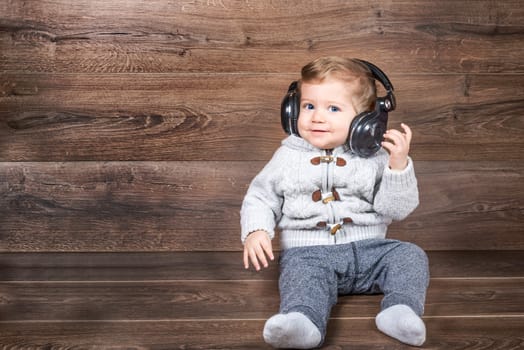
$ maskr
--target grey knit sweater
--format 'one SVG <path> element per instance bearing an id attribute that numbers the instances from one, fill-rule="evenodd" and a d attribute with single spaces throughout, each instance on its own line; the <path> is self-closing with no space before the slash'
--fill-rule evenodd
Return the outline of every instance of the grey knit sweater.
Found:
<path id="1" fill-rule="evenodd" d="M 273 240 L 276 226 L 281 230 L 281 249 L 303 246 L 340 244 L 371 238 L 385 238 L 388 224 L 393 220 L 401 220 L 411 213 L 419 204 L 417 183 L 412 161 L 408 157 L 408 167 L 402 171 L 393 171 L 388 168 L 388 153 L 382 149 L 375 155 L 369 158 L 359 158 L 343 146 L 338 147 L 330 152 L 316 148 L 303 139 L 296 136 L 290 136 L 283 140 L 281 146 L 262 170 L 252 181 L 243 202 L 241 210 L 241 238 L 243 243 L 251 231 L 265 230 Z"/>

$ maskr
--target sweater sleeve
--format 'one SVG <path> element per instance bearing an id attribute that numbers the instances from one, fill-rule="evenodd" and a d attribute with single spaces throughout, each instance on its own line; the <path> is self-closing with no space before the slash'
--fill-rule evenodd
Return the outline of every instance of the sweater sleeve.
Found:
<path id="1" fill-rule="evenodd" d="M 382 177 L 380 182 L 379 187 L 374 199 L 374 208 L 377 213 L 389 217 L 394 220 L 402 220 L 415 210 L 419 203 L 419 197 L 418 186 L 416 178 L 412 159 L 408 157 L 408 165 L 403 171 L 393 171 L 386 165 L 384 168 Z"/>
<path id="2" fill-rule="evenodd" d="M 282 215 L 283 194 L 279 187 L 281 172 L 280 158 L 277 152 L 256 177 L 252 181 L 244 198 L 242 205 L 240 214 L 241 218 L 241 240 L 243 244 L 248 235 L 254 231 L 261 230 L 267 231 L 272 240 L 275 235 L 275 228 Z"/>

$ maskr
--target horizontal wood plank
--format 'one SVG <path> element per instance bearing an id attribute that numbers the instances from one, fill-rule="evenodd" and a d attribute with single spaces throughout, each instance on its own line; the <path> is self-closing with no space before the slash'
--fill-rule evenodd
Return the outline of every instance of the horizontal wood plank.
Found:
<path id="1" fill-rule="evenodd" d="M 194 320 L 217 319 L 266 319 L 278 311 L 279 306 L 278 281 L 218 281 L 204 280 L 197 281 L 93 282 L 0 282 L 0 294 L 2 298 L 0 313 L 4 321 L 59 320 L 80 321 L 109 320 L 146 320 L 189 319 Z M 425 309 L 425 316 L 466 316 L 470 317 L 495 315 L 518 316 L 524 317 L 524 309 L 520 301 L 524 299 L 524 278 L 498 278 L 478 279 L 432 279 L 428 290 Z M 364 295 L 339 297 L 337 305 L 332 309 L 331 318 L 374 317 L 380 310 L 381 295 L 362 296 Z"/>
<path id="2" fill-rule="evenodd" d="M 251 180 L 263 166 L 261 162 L 69 162 L 65 163 L 0 163 L 0 251 L 26 252 L 65 251 L 87 252 L 150 251 L 238 251 L 242 249 L 239 236 L 239 212 L 242 199 Z M 521 185 L 524 174 L 524 165 L 505 162 L 418 162 L 416 168 L 421 195 L 421 205 L 409 218 L 390 227 L 389 237 L 411 241 L 428 250 L 515 250 L 524 249 L 522 225 L 524 189 Z"/>
<path id="3" fill-rule="evenodd" d="M 240 252 L 154 252 L 150 253 L 0 253 L 0 282 L 17 281 L 136 281 L 187 280 L 278 280 L 278 266 L 276 262 L 260 272 L 256 272 L 252 269 L 245 270 L 242 265 Z M 495 251 L 427 251 L 431 278 L 457 278 L 524 277 L 524 251 Z M 275 257 L 278 261 L 278 251 Z"/>
<path id="4" fill-rule="evenodd" d="M 514 163 L 480 162 L 420 162 L 415 166 L 418 178 L 421 204 L 406 220 L 393 223 L 390 227 L 388 237 L 414 242 L 430 250 L 451 250 L 455 247 L 462 250 L 516 249 L 524 240 L 523 222 L 524 218 L 524 187 L 520 185 L 524 172 L 524 168 Z"/>
<path id="5" fill-rule="evenodd" d="M 272 349 L 262 340 L 262 331 L 265 320 L 220 320 L 198 321 L 183 320 L 179 321 L 99 322 L 26 322 L 20 323 L 0 322 L 0 346 L 11 349 L 43 349 L 56 348 L 67 349 L 73 348 L 96 349 L 105 348 L 192 349 Z M 430 318 L 425 320 L 427 328 L 427 339 L 423 349 L 467 349 L 490 348 L 502 350 L 512 350 L 524 347 L 524 338 L 522 331 L 524 324 L 524 317 L 487 317 L 459 318 Z M 372 318 L 335 320 L 330 323 L 324 349 L 360 350 L 377 349 L 407 350 L 414 348 L 402 344 L 384 335 L 378 331 Z"/>
<path id="6" fill-rule="evenodd" d="M 295 74 L 281 75 L 248 74 L 244 75 L 147 74 L 2 74 L 0 82 L 0 161 L 37 161 L 150 160 L 268 160 L 285 135 L 280 126 L 280 102 L 290 81 L 297 78 Z M 401 121 L 411 126 L 414 133 L 411 154 L 417 160 L 522 160 L 524 120 L 520 111 L 524 110 L 524 80 L 521 75 L 395 75 L 391 77 L 395 85 L 398 108 L 390 114 L 390 127 L 398 128 Z"/>
<path id="7" fill-rule="evenodd" d="M 308 5 L 295 1 L 260 1 L 255 4 L 238 1 L 197 1 L 130 3 L 122 0 L 109 2 L 84 0 L 75 2 L 46 0 L 28 5 L 22 2 L 4 2 L 0 4 L 0 25 L 0 71 L 69 72 L 290 72 L 319 55 L 332 54 L 364 57 L 399 72 L 524 72 L 524 47 L 520 44 L 524 38 L 523 11 L 518 0 L 493 2 L 488 0 L 463 2 L 451 1 L 407 1 L 391 3 L 380 1 L 351 1 L 335 0 Z"/>

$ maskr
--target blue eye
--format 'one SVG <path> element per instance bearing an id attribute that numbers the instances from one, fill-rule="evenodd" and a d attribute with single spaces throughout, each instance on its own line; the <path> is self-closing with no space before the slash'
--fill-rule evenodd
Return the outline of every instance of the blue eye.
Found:
<path id="1" fill-rule="evenodd" d="M 310 103 L 305 103 L 303 107 L 304 109 L 309 110 L 313 110 L 314 108 L 314 106 Z"/>
<path id="2" fill-rule="evenodd" d="M 332 112 L 339 112 L 340 110 L 338 107 L 334 106 L 329 106 L 329 111 Z"/>

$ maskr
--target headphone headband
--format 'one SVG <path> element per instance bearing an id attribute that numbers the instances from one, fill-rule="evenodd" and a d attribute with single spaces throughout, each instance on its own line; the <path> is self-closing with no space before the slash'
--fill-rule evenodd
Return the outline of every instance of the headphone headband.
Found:
<path id="1" fill-rule="evenodd" d="M 375 65 L 367 61 L 361 59 L 357 59 L 355 60 L 365 65 L 372 73 L 375 79 L 379 81 L 384 87 L 388 92 L 394 91 L 394 89 L 393 85 L 385 73 L 379 68 Z"/>

